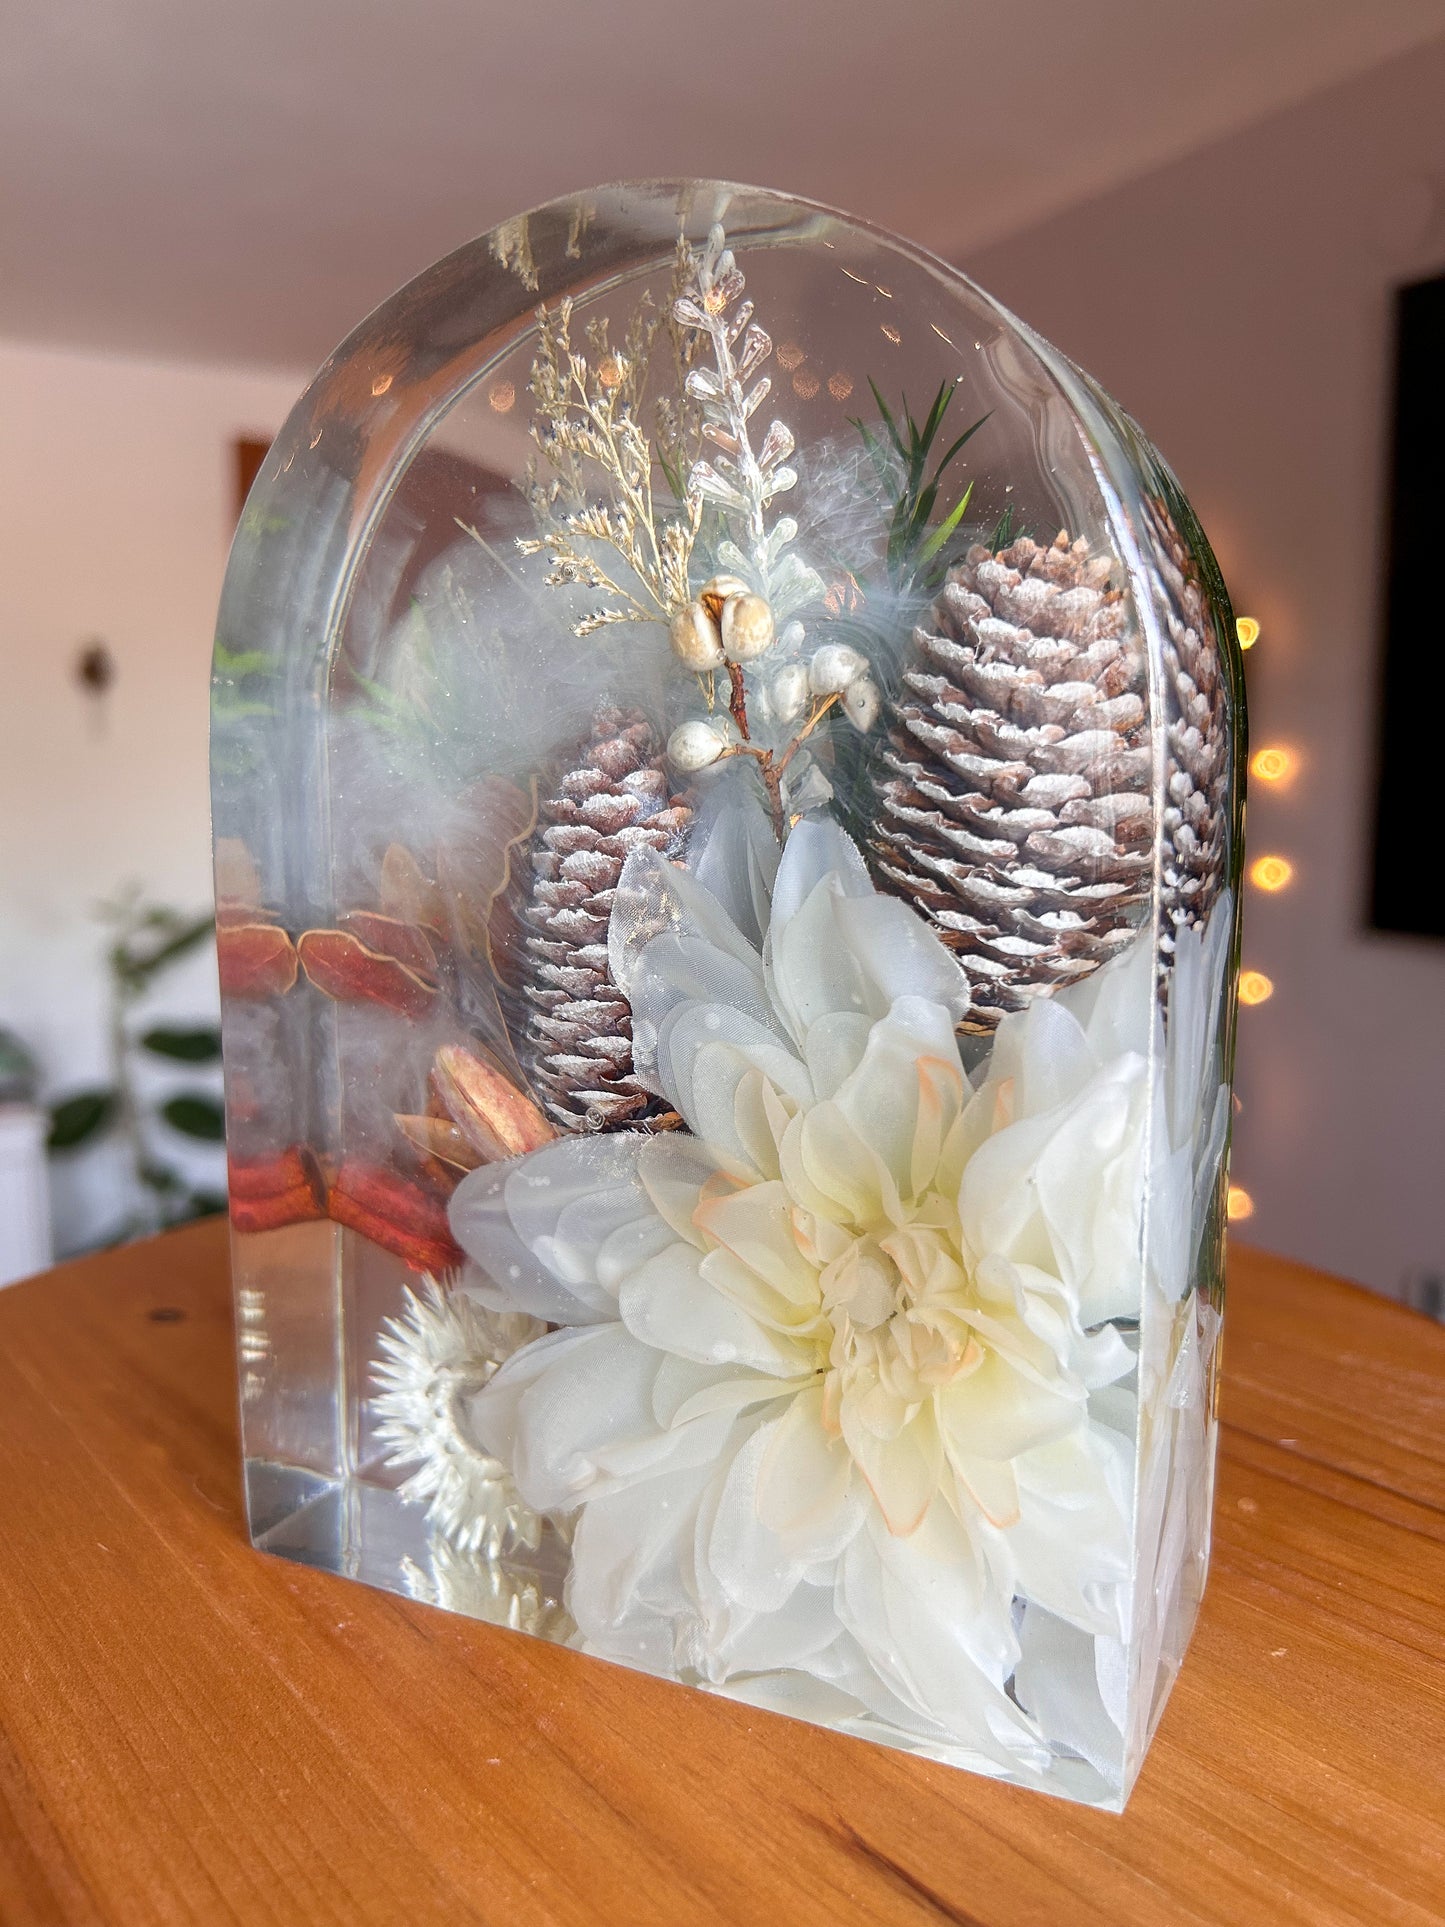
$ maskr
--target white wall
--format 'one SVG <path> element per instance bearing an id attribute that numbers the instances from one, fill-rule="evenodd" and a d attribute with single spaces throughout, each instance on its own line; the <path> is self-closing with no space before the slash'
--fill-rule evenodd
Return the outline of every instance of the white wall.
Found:
<path id="1" fill-rule="evenodd" d="M 1258 1206 L 1243 1236 L 1394 1292 L 1412 1271 L 1445 1272 L 1445 945 L 1369 934 L 1362 928 L 1368 875 L 1393 285 L 1445 267 L 1445 43 L 1439 43 L 968 259 L 966 270 L 1099 378 L 1142 422 L 1181 475 L 1217 548 L 1238 609 L 1260 618 L 1264 635 L 1248 662 L 1254 744 L 1285 741 L 1302 754 L 1302 772 L 1287 793 L 1250 786 L 1250 850 L 1284 852 L 1298 865 L 1295 885 L 1277 897 L 1247 892 L 1245 961 L 1275 980 L 1273 999 L 1242 1013 L 1235 1174 Z M 1421 688 L 1419 753 L 1439 760 L 1445 681 Z M 1445 871 L 1421 874 L 1421 890 L 1445 890 Z"/>
<path id="2" fill-rule="evenodd" d="M 0 343 L 0 996 L 0 1022 L 19 1032 L 40 1057 L 50 1091 L 106 1077 L 101 931 L 92 908 L 131 879 L 180 908 L 204 908 L 210 899 L 206 686 L 214 615 L 234 517 L 231 440 L 239 434 L 276 432 L 304 377 L 86 356 Z M 113 1206 L 113 1174 L 100 1153 L 57 1175 L 57 1249 L 69 1250 L 102 1231 Z M 72 671 L 82 641 L 103 637 L 118 663 L 118 680 L 101 705 L 81 694 Z M 202 1013 L 215 1005 L 213 966 L 202 962 L 163 986 L 168 1009 Z"/>

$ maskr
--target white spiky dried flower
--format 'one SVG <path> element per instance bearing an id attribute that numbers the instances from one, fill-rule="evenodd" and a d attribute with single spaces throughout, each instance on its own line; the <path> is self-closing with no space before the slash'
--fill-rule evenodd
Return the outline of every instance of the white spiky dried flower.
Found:
<path id="1" fill-rule="evenodd" d="M 567 1642 L 576 1628 L 555 1590 L 545 1585 L 538 1574 L 512 1569 L 477 1552 L 460 1549 L 452 1542 L 437 1535 L 428 1548 L 426 1568 L 404 1557 L 399 1568 L 410 1595 L 426 1604 L 559 1642 Z"/>
<path id="2" fill-rule="evenodd" d="M 479 1444 L 471 1425 L 471 1404 L 507 1357 L 546 1330 L 542 1322 L 525 1314 L 490 1310 L 427 1274 L 415 1289 L 406 1288 L 401 1312 L 384 1324 L 379 1342 L 381 1358 L 373 1370 L 378 1437 L 390 1450 L 388 1466 L 414 1468 L 398 1490 L 406 1501 L 426 1505 L 429 1523 L 459 1549 L 494 1558 L 508 1546 L 538 1546 L 542 1520 L 521 1500 L 505 1466 Z"/>

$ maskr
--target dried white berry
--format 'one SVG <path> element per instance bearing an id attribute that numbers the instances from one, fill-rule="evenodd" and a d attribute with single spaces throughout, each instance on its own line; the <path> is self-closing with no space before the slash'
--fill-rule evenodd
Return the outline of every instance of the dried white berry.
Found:
<path id="1" fill-rule="evenodd" d="M 725 660 L 720 631 L 700 600 L 695 600 L 673 617 L 670 627 L 671 645 L 678 659 L 690 670 L 701 672 L 720 666 Z"/>
<path id="2" fill-rule="evenodd" d="M 861 734 L 869 731 L 877 721 L 881 704 L 878 688 L 867 675 L 855 678 L 844 691 L 842 706 L 849 721 Z"/>
<path id="3" fill-rule="evenodd" d="M 830 695 L 842 692 L 867 669 L 866 662 L 859 652 L 847 644 L 824 644 L 815 653 L 809 666 L 809 679 L 812 690 L 818 695 Z"/>
<path id="4" fill-rule="evenodd" d="M 667 747 L 668 757 L 676 768 L 685 772 L 698 771 L 714 763 L 722 754 L 725 746 L 723 737 L 713 726 L 703 720 L 691 720 L 678 725 L 670 735 Z"/>
<path id="5" fill-rule="evenodd" d="M 698 599 L 713 605 L 720 611 L 722 603 L 735 596 L 753 593 L 750 583 L 735 575 L 718 574 L 708 580 L 698 592 Z"/>
<path id="6" fill-rule="evenodd" d="M 782 722 L 792 721 L 802 710 L 808 698 L 808 672 L 805 665 L 796 662 L 785 665 L 772 679 L 769 691 L 773 713 Z"/>
<path id="7" fill-rule="evenodd" d="M 724 653 L 729 661 L 739 663 L 755 660 L 772 648 L 775 638 L 773 611 L 766 599 L 750 592 L 732 595 L 722 604 L 721 635 Z"/>

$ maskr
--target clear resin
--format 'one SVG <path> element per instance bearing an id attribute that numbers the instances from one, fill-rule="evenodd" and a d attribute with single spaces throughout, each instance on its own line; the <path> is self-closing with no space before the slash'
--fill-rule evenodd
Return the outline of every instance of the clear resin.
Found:
<path id="1" fill-rule="evenodd" d="M 317 375 L 268 457 L 239 530 L 219 616 L 212 759 L 247 1503 L 257 1546 L 799 1718 L 1104 1807 L 1126 1799 L 1191 1630 L 1208 1560 L 1240 853 L 1241 681 L 1227 600 L 1207 545 L 1173 478 L 1136 427 L 1087 378 L 944 262 L 821 207 L 749 189 L 694 182 L 604 188 L 518 218 L 435 266 L 368 319 Z"/>

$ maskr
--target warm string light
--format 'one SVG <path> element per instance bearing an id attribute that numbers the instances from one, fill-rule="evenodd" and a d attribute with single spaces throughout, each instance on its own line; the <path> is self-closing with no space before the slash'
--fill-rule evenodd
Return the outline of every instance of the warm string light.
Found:
<path id="1" fill-rule="evenodd" d="M 1254 885 L 1268 893 L 1276 893 L 1286 888 L 1294 878 L 1294 865 L 1286 858 L 1277 854 L 1267 854 L 1255 859 L 1249 866 L 1249 878 Z"/>
<path id="2" fill-rule="evenodd" d="M 493 383 L 488 393 L 488 402 L 493 411 L 500 414 L 505 414 L 513 408 L 516 398 L 516 391 L 513 383 L 504 380 Z"/>
<path id="3" fill-rule="evenodd" d="M 1261 1004 L 1272 996 L 1274 989 L 1273 981 L 1260 971 L 1249 969 L 1241 972 L 1238 985 L 1239 1002 L 1251 1006 Z"/>
<path id="4" fill-rule="evenodd" d="M 1251 758 L 1250 771 L 1255 778 L 1270 785 L 1286 784 L 1293 776 L 1297 768 L 1297 757 L 1291 749 L 1283 745 L 1271 745 L 1260 748 Z"/>
<path id="5" fill-rule="evenodd" d="M 1266 745 L 1251 757 L 1250 772 L 1256 779 L 1271 786 L 1288 782 L 1298 764 L 1294 753 L 1283 745 Z M 1252 884 L 1269 894 L 1286 888 L 1295 874 L 1292 862 L 1279 854 L 1267 854 L 1254 860 L 1247 871 Z M 1255 1007 L 1269 1000 L 1275 991 L 1273 981 L 1261 971 L 1247 968 L 1239 974 L 1238 993 L 1240 1004 Z M 1240 1185 L 1230 1184 L 1227 1196 L 1227 1217 L 1230 1222 L 1242 1221 L 1252 1216 L 1255 1208 L 1251 1194 Z M 1249 651 L 1260 639 L 1260 624 L 1254 617 L 1240 616 L 1235 625 L 1240 650 Z"/>

